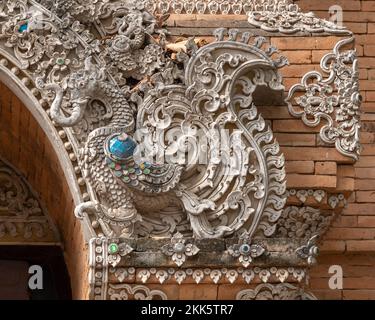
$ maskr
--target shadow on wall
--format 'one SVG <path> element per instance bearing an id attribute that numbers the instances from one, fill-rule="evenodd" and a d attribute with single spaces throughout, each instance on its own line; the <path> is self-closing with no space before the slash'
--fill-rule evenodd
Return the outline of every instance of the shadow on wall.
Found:
<path id="1" fill-rule="evenodd" d="M 70 300 L 72 297 L 69 277 L 63 256 L 61 248 L 57 246 L 16 246 L 0 246 L 0 299 L 5 300 Z M 32 271 L 31 266 L 41 266 L 41 278 L 36 281 L 30 278 L 37 273 Z M 29 279 L 33 288 L 33 284 L 42 285 L 42 289 L 30 288 Z"/>

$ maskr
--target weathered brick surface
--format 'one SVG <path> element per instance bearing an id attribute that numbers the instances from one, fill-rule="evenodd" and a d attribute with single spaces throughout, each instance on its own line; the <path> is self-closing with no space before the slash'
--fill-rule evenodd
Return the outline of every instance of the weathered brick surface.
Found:
<path id="1" fill-rule="evenodd" d="M 84 242 L 80 223 L 73 214 L 74 206 L 72 196 L 70 192 L 57 156 L 48 138 L 28 110 L 19 100 L 5 85 L 0 83 L 0 155 L 15 166 L 24 176 L 38 195 L 58 229 L 61 236 L 65 259 L 68 268 L 74 298 L 81 299 L 87 297 L 87 250 Z"/>
<path id="2" fill-rule="evenodd" d="M 322 246 L 323 255 L 320 260 L 320 265 L 312 269 L 312 277 L 311 281 L 315 294 L 321 299 L 375 299 L 375 244 L 375 149 L 374 145 L 375 139 L 375 86 L 374 82 L 375 76 L 374 68 L 375 64 L 375 1 L 345 0 L 324 1 L 308 0 L 295 1 L 305 11 L 313 11 L 319 16 L 325 18 L 329 17 L 328 8 L 332 5 L 340 5 L 344 10 L 343 14 L 344 22 L 356 35 L 360 67 L 360 85 L 364 100 L 362 108 L 362 126 L 361 141 L 363 145 L 362 156 L 354 168 L 349 165 L 338 165 L 337 172 L 337 177 L 354 178 L 354 188 L 356 192 L 350 197 L 348 205 L 344 210 L 341 218 L 335 222 L 334 226 L 327 234 Z M 335 291 L 328 289 L 328 279 L 321 279 L 325 277 L 328 278 L 328 267 L 333 264 L 338 264 L 344 267 L 344 290 Z M 312 64 L 316 64 L 327 51 L 325 47 L 320 50 L 312 50 Z M 338 179 L 338 183 L 351 184 L 353 181 Z M 323 273 L 315 272 L 322 269 L 326 269 Z M 351 220 L 342 220 L 343 217 L 349 217 Z M 336 251 L 339 255 L 330 255 Z M 299 58 L 293 56 L 296 61 Z"/>
<path id="3" fill-rule="evenodd" d="M 336 162 L 316 162 L 315 165 L 315 174 L 318 175 L 336 175 L 337 173 L 337 166 Z"/>

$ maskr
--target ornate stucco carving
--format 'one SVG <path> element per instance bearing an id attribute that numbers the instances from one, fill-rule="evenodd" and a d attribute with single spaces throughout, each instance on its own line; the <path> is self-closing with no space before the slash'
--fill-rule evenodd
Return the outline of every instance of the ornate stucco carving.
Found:
<path id="1" fill-rule="evenodd" d="M 298 200 L 298 205 L 302 204 L 306 204 L 307 202 L 312 203 L 316 206 L 320 206 L 324 202 L 326 201 L 329 208 L 334 209 L 338 207 L 344 207 L 348 204 L 344 194 L 340 193 L 339 194 L 319 189 L 298 189 L 300 190 L 292 189 L 288 189 L 286 193 L 289 199 L 294 199 Z"/>
<path id="2" fill-rule="evenodd" d="M 277 1 L 273 0 L 235 0 L 231 1 L 221 0 L 193 0 L 189 1 L 181 0 L 170 1 L 164 0 L 150 0 L 146 3 L 146 7 L 152 12 L 163 14 L 169 13 L 178 14 L 217 14 L 226 15 L 230 14 L 239 15 L 245 14 L 248 15 L 248 21 L 253 26 L 268 32 L 277 32 L 287 34 L 293 34 L 298 32 L 317 33 L 344 34 L 352 34 L 345 27 L 339 26 L 332 22 L 316 17 L 313 12 L 305 13 L 301 12 L 298 4 L 294 4 L 288 0 Z"/>
<path id="3" fill-rule="evenodd" d="M 199 248 L 193 243 L 186 243 L 186 241 L 181 233 L 175 233 L 172 237 L 170 242 L 162 247 L 162 251 L 165 255 L 170 256 L 177 266 L 181 266 L 185 261 L 187 257 L 196 255 L 199 251 Z"/>
<path id="4" fill-rule="evenodd" d="M 283 11 L 287 10 L 291 5 L 291 1 L 287 0 L 278 1 L 272 0 L 187 0 L 138 0 L 138 8 L 145 7 L 150 13 L 163 14 L 169 13 L 182 14 L 233 14 L 237 15 L 244 14 L 255 11 L 259 12 L 264 11 L 276 12 L 278 10 Z M 92 21 L 103 9 L 110 0 L 99 0 L 87 2 L 76 0 L 39 0 L 38 2 L 58 15 L 61 16 L 67 12 L 74 16 L 80 16 L 88 21 Z M 298 10 L 298 5 L 292 5 L 293 9 Z"/>
<path id="5" fill-rule="evenodd" d="M 316 300 L 316 297 L 313 295 L 304 291 L 303 288 L 294 286 L 290 284 L 279 284 L 275 285 L 269 284 L 260 284 L 254 289 L 246 289 L 239 292 L 236 297 L 236 300 Z"/>
<path id="6" fill-rule="evenodd" d="M 298 256 L 302 259 L 306 259 L 309 265 L 313 265 L 317 263 L 316 257 L 317 257 L 319 253 L 319 249 L 317 243 L 317 242 L 319 238 L 319 234 L 316 234 L 310 238 L 305 245 L 301 246 L 302 247 L 297 248 L 296 252 Z"/>
<path id="7" fill-rule="evenodd" d="M 113 268 L 109 269 L 109 274 L 113 281 L 120 283 L 131 283 L 135 281 L 144 284 L 150 284 L 156 282 L 161 284 L 166 283 L 176 283 L 180 285 L 184 283 L 189 283 L 193 280 L 194 283 L 198 284 L 203 282 L 216 284 L 220 281 L 230 284 L 238 280 L 242 281 L 246 284 L 250 284 L 259 282 L 266 283 L 272 281 L 282 283 L 290 281 L 291 282 L 301 283 L 306 280 L 307 270 L 300 268 L 278 268 L 274 267 L 270 268 L 262 268 L 257 267 L 253 268 L 238 268 L 234 269 L 228 268 L 217 269 L 207 268 L 201 269 L 197 268 L 181 269 L 170 268 L 166 269 L 160 269 L 154 268 L 137 270 L 134 268 Z"/>
<path id="8" fill-rule="evenodd" d="M 108 289 L 109 300 L 167 300 L 168 298 L 164 292 L 160 290 L 152 290 L 145 286 L 141 285 L 135 285 L 121 284 L 117 285 L 111 284 L 109 290 Z"/>
<path id="9" fill-rule="evenodd" d="M 347 156 L 358 159 L 360 151 L 359 130 L 360 132 L 360 107 L 362 99 L 359 92 L 359 77 L 358 60 L 356 54 L 356 50 L 342 50 L 345 46 L 353 43 L 355 38 L 350 38 L 339 41 L 334 48 L 333 52 L 326 55 L 322 58 L 320 66 L 323 71 L 327 76 L 326 78 L 320 73 L 316 71 L 311 71 L 304 76 L 300 83 L 292 86 L 286 99 L 290 113 L 294 116 L 302 119 L 307 126 L 314 127 L 320 125 L 322 121 L 326 122 L 320 131 L 320 137 L 326 143 L 335 145 L 338 151 Z"/>
<path id="10" fill-rule="evenodd" d="M 308 238 L 324 231 L 329 219 L 312 208 L 285 208 L 286 196 L 297 197 L 301 206 L 313 199 L 318 206 L 324 199 L 332 209 L 346 202 L 343 196 L 321 190 L 285 190 L 284 158 L 268 124 L 259 113 L 251 96 L 261 85 L 280 92 L 284 89 L 279 71 L 287 62 L 282 56 L 275 57 L 278 49 L 266 46 L 266 39 L 234 30 L 215 30 L 216 42 L 202 45 L 191 39 L 186 42 L 186 47 L 176 53 L 168 43 L 168 32 L 161 28 L 165 15 L 154 17 L 150 13 L 177 13 L 248 14 L 251 27 L 287 34 L 301 31 L 315 33 L 338 33 L 347 32 L 311 15 L 299 12 L 298 8 L 283 1 L 197 1 L 175 1 L 146 2 L 140 1 L 16 0 L 0 2 L 0 70 L 7 72 L 51 120 L 48 124 L 50 132 L 56 129 L 70 161 L 65 163 L 74 172 L 73 179 L 77 187 L 77 217 L 84 220 L 90 240 L 90 269 L 91 297 L 98 299 L 116 298 L 133 297 L 140 287 L 108 287 L 108 277 L 116 277 L 115 283 L 129 280 L 148 283 L 154 274 L 160 284 L 169 281 L 181 284 L 192 279 L 197 283 L 210 279 L 211 283 L 242 281 L 249 283 L 257 277 L 263 282 L 302 279 L 300 271 L 306 268 L 310 252 Z M 354 54 L 340 53 L 340 45 L 324 61 L 323 71 L 330 73 L 327 81 L 311 72 L 308 77 L 317 76 L 319 83 L 336 88 L 343 103 L 340 112 L 315 115 L 319 121 L 326 118 L 331 125 L 324 133 L 330 143 L 337 143 L 350 157 L 357 153 L 359 120 L 355 111 L 358 92 Z M 197 243 L 200 252 L 187 258 L 179 268 L 160 250 L 178 232 L 190 241 L 209 238 L 220 239 L 234 237 L 230 243 L 211 242 L 221 248 L 216 255 Z M 194 139 L 200 130 L 206 138 L 205 161 L 196 163 L 177 157 L 171 162 L 158 163 L 154 145 L 173 152 L 175 136 L 179 138 L 177 147 L 189 152 L 193 161 L 202 152 L 194 149 Z M 138 241 L 149 237 L 167 240 L 161 245 L 151 244 L 150 252 L 158 269 L 145 264 L 145 253 Z M 156 157 L 137 163 L 134 158 L 147 128 L 148 153 Z M 228 141 L 233 144 L 221 158 L 218 142 L 226 138 L 222 129 L 229 129 Z M 303 119 L 316 101 L 330 102 L 324 96 L 321 101 L 307 98 L 313 105 L 290 111 Z M 251 259 L 237 248 L 244 244 L 254 248 L 256 259 Z M 204 259 L 206 255 L 220 267 L 214 268 Z M 352 58 L 353 68 L 346 68 L 342 65 Z M 276 265 L 294 265 L 289 268 L 271 268 Z M 146 298 L 153 294 L 146 290 L 140 297 Z M 223 261 L 229 266 L 225 271 L 219 263 Z M 246 242 L 237 238 L 243 234 L 247 235 Z M 300 88 L 307 91 L 309 86 L 303 83 Z M 126 146 L 126 150 L 117 149 L 113 146 Z M 298 258 L 305 251 L 309 251 L 306 257 Z M 244 262 L 247 269 L 240 268 Z"/>
<path id="11" fill-rule="evenodd" d="M 244 232 L 240 237 L 238 243 L 231 245 L 228 249 L 228 253 L 232 256 L 238 259 L 241 264 L 246 268 L 251 264 L 252 260 L 264 254 L 265 250 L 260 244 L 251 244 L 251 238 L 248 233 Z"/>
<path id="12" fill-rule="evenodd" d="M 45 210 L 35 194 L 22 176 L 6 163 L 0 159 L 0 242 L 9 243 L 58 243 L 59 239 L 57 231 L 50 220 Z"/>
<path id="13" fill-rule="evenodd" d="M 292 238 L 301 238 L 308 239 L 316 234 L 323 235 L 328 229 L 333 219 L 332 213 L 324 214 L 321 209 L 316 209 L 309 207 L 300 207 L 290 206 L 286 207 L 278 223 L 278 228 L 275 236 L 278 237 L 283 238 L 287 237 Z"/>
<path id="14" fill-rule="evenodd" d="M 93 65 L 91 58 L 87 58 L 85 68 L 69 76 L 67 81 L 71 94 L 71 114 L 67 117 L 62 114 L 63 88 L 56 84 L 45 84 L 40 81 L 41 88 L 55 92 L 55 97 L 50 110 L 51 117 L 58 125 L 72 127 L 82 120 L 91 99 L 100 100 L 112 114 L 106 126 L 90 131 L 81 153 L 80 165 L 88 182 L 96 192 L 98 202 L 83 203 L 76 211 L 79 216 L 85 210 L 95 210 L 106 236 L 134 237 L 138 235 L 138 225 L 142 225 L 142 211 L 155 210 L 155 195 L 163 195 L 158 200 L 159 209 L 165 209 L 171 201 L 178 204 L 187 213 L 194 235 L 199 238 L 214 238 L 232 234 L 243 228 L 252 235 L 260 229 L 267 235 L 271 235 L 275 229 L 274 225 L 285 203 L 285 177 L 283 157 L 279 155 L 279 147 L 272 137 L 272 133 L 258 113 L 251 96 L 259 85 L 265 85 L 274 90 L 283 89 L 277 69 L 285 64 L 283 57 L 273 60 L 274 47 L 262 52 L 263 38 L 256 38 L 254 44 L 248 44 L 249 34 L 242 35 L 241 41 L 237 41 L 238 30 L 230 30 L 228 40 L 224 40 L 225 30 L 217 30 L 217 41 L 200 49 L 193 47 L 191 57 L 187 54 L 179 56 L 185 64 L 185 78 L 179 79 L 180 85 L 173 84 L 156 73 L 156 84 L 145 92 L 137 93 L 136 112 L 132 108 L 125 94 L 108 81 L 104 71 Z M 138 145 L 136 135 L 142 135 L 142 130 L 146 132 L 152 148 L 161 148 L 172 156 L 169 163 L 157 164 L 151 159 L 135 159 Z M 206 137 L 207 157 L 203 164 L 199 163 L 201 145 L 189 144 L 189 140 Z M 171 150 L 176 147 L 169 141 L 159 138 L 175 134 L 179 142 L 188 142 L 186 151 L 179 149 L 176 155 Z M 130 148 L 128 153 L 118 154 L 117 145 L 121 148 Z M 230 126 L 235 127 L 235 131 L 226 136 Z M 222 145 L 227 138 L 228 150 Z M 142 203 L 142 208 L 135 207 L 137 202 Z M 188 159 L 183 158 L 188 150 Z"/>
<path id="15" fill-rule="evenodd" d="M 169 12 L 177 14 L 235 14 L 235 15 L 246 14 L 253 11 L 275 11 L 278 9 L 285 10 L 290 3 L 288 0 L 277 1 L 271 0 L 265 0 L 261 1 L 257 0 L 234 0 L 229 1 L 225 0 L 193 0 L 189 1 L 181 0 L 168 1 L 164 0 L 147 0 L 147 7 L 150 11 L 164 14 Z"/>
<path id="16" fill-rule="evenodd" d="M 312 12 L 306 13 L 301 12 L 297 4 L 287 4 L 283 1 L 276 1 L 279 3 L 270 6 L 265 10 L 255 11 L 251 11 L 248 13 L 249 19 L 249 23 L 262 29 L 269 32 L 278 32 L 286 34 L 293 34 L 299 32 L 317 33 L 344 34 L 352 34 L 344 27 L 339 26 L 332 22 L 318 18 Z"/>
<path id="17" fill-rule="evenodd" d="M 224 30 L 219 30 L 216 35 L 218 42 L 201 49 L 191 47 L 191 54 L 195 53 L 195 57 L 180 54 L 177 61 L 168 58 L 163 49 L 163 33 L 157 40 L 149 34 L 154 31 L 154 20 L 135 4 L 124 7 L 125 3 L 110 3 L 102 8 L 116 13 L 113 18 L 117 24 L 101 25 L 101 32 L 110 35 L 117 33 L 107 40 L 98 65 L 88 57 L 85 62 L 68 58 L 73 49 L 80 58 L 96 50 L 98 43 L 92 40 L 89 48 L 82 48 L 68 29 L 61 35 L 61 24 L 69 22 L 69 15 L 55 22 L 51 19 L 44 22 L 43 31 L 50 28 L 52 34 L 44 38 L 51 46 L 37 45 L 39 27 L 38 23 L 27 20 L 27 11 L 23 2 L 18 3 L 25 16 L 17 15 L 4 26 L 4 35 L 10 35 L 11 30 L 17 30 L 11 46 L 25 68 L 33 69 L 32 65 L 39 64 L 34 73 L 35 80 L 47 102 L 55 95 L 49 112 L 56 125 L 73 128 L 70 133 L 77 139 L 76 149 L 82 147 L 78 164 L 91 188 L 95 191 L 94 201 L 83 204 L 77 211 L 77 216 L 91 208 L 97 217 L 95 224 L 100 226 L 106 236 L 119 236 L 132 237 L 145 232 L 156 218 L 143 216 L 138 212 L 158 208 L 163 211 L 172 202 L 187 212 L 193 233 L 198 237 L 218 237 L 232 234 L 243 227 L 252 234 L 258 231 L 258 225 L 269 236 L 275 229 L 273 225 L 285 202 L 283 195 L 285 188 L 282 157 L 275 157 L 279 151 L 276 143 L 272 141 L 272 134 L 251 101 L 251 93 L 260 85 L 267 85 L 272 89 L 279 90 L 283 88 L 277 70 L 286 62 L 281 58 L 272 61 L 274 47 L 262 52 L 264 38 L 256 38 L 252 44 L 248 43 L 250 35 L 246 34 L 237 42 L 238 32 L 231 30 L 228 40 L 224 39 Z M 130 161 L 113 157 L 108 146 L 114 139 L 133 144 L 132 134 L 146 126 L 156 134 L 160 127 L 157 123 L 160 110 L 164 94 L 174 97 L 177 108 L 173 112 L 170 123 L 162 129 L 166 134 L 180 126 L 180 139 L 191 139 L 190 128 L 180 117 L 185 116 L 206 135 L 210 131 L 208 160 L 205 174 L 202 165 L 182 165 L 175 163 L 158 166 L 151 162 L 134 164 Z M 223 131 L 232 124 L 239 129 L 228 138 L 231 143 L 243 143 L 254 156 L 232 149 L 237 154 L 231 157 L 227 155 L 220 162 L 214 152 L 217 147 L 217 138 L 224 140 Z M 105 65 L 117 78 L 117 84 L 126 84 L 129 77 L 138 79 L 152 75 L 150 84 L 126 86 L 121 90 L 113 82 L 113 77 L 103 70 Z M 142 54 L 152 58 L 149 64 L 152 68 L 145 68 L 142 60 L 125 67 L 122 63 Z M 216 64 L 218 68 L 215 75 L 218 85 L 208 84 L 205 73 Z M 238 174 L 224 174 L 237 159 Z M 244 82 L 241 72 L 250 72 L 254 78 Z M 215 101 L 204 110 L 200 110 L 199 103 Z M 20 51 L 25 41 L 31 43 L 28 52 Z M 220 98 L 226 90 L 233 90 L 232 97 Z M 185 65 L 186 79 L 182 75 L 179 65 L 182 61 Z M 244 86 L 244 93 L 233 91 L 239 83 Z M 236 75 L 231 84 L 219 79 Z M 265 60 L 258 65 L 249 65 L 251 59 Z M 62 51 L 57 58 L 52 52 L 62 45 Z M 269 175 L 264 160 L 275 169 Z M 222 54 L 221 44 L 228 46 L 228 52 Z M 227 187 L 232 181 L 236 186 L 232 192 Z M 134 180 L 132 171 L 143 173 Z M 151 46 L 157 49 L 152 55 L 148 50 Z M 42 61 L 45 55 L 53 57 L 46 62 Z M 218 67 L 227 64 L 231 68 L 224 70 Z M 226 224 L 220 225 L 230 211 Z M 222 108 L 227 108 L 227 114 L 220 114 Z M 85 32 L 86 39 L 91 39 L 90 32 Z M 170 113 L 171 109 L 166 106 L 163 111 Z M 220 177 L 221 181 L 210 181 L 215 177 Z M 202 173 L 192 179 L 197 170 Z M 155 65 L 153 57 L 161 63 Z M 135 202 L 140 203 L 138 208 L 134 207 Z M 251 216 L 252 206 L 256 214 Z M 103 168 L 104 158 L 108 162 Z M 264 188 L 264 184 L 269 184 L 270 188 Z M 80 30 L 78 21 L 75 29 Z M 237 220 L 229 217 L 238 215 Z M 56 22 L 60 29 L 53 27 Z M 156 194 L 164 195 L 155 199 Z M 183 223 L 186 219 L 177 218 Z M 209 186 L 213 189 L 207 194 Z M 108 57 L 112 62 L 106 63 Z"/>

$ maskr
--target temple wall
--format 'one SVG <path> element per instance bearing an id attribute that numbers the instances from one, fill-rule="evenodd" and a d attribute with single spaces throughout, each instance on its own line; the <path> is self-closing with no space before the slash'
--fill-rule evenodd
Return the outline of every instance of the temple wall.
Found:
<path id="1" fill-rule="evenodd" d="M 363 149 L 359 161 L 354 165 L 354 169 L 347 173 L 349 177 L 354 177 L 354 192 L 349 199 L 347 207 L 336 221 L 324 239 L 319 265 L 313 268 L 311 274 L 311 284 L 317 296 L 323 299 L 375 299 L 375 173 L 374 169 L 375 163 L 375 128 L 374 124 L 375 116 L 375 74 L 374 70 L 375 64 L 375 1 L 313 1 L 296 1 L 304 11 L 314 11 L 319 17 L 328 18 L 327 10 L 331 5 L 338 4 L 344 9 L 343 16 L 344 24 L 355 34 L 359 59 L 360 73 L 360 87 L 363 98 L 361 121 L 362 119 L 361 140 Z M 328 288 L 327 275 L 329 266 L 333 264 L 342 265 L 344 274 L 343 291 L 333 291 Z M 317 62 L 313 54 L 312 63 Z"/>
<path id="2" fill-rule="evenodd" d="M 234 28 L 263 36 L 289 60 L 289 65 L 280 70 L 284 79 L 285 91 L 280 94 L 256 94 L 255 101 L 261 114 L 270 125 L 286 159 L 287 185 L 289 192 L 287 205 L 299 207 L 307 206 L 321 210 L 324 214 L 335 213 L 335 220 L 321 242 L 318 264 L 310 269 L 310 288 L 319 299 L 375 299 L 375 147 L 375 107 L 374 67 L 375 63 L 375 1 L 315 1 L 296 1 L 304 12 L 313 11 L 320 17 L 327 18 L 330 5 L 337 4 L 342 6 L 344 23 L 355 35 L 360 68 L 359 78 L 363 98 L 361 135 L 362 153 L 358 161 L 339 152 L 337 148 L 322 141 L 320 130 L 325 123 L 312 127 L 306 126 L 301 119 L 292 116 L 284 100 L 292 86 L 300 82 L 303 76 L 314 70 L 321 72 L 320 61 L 326 54 L 330 53 L 338 42 L 349 37 L 348 34 L 317 33 L 299 32 L 288 35 L 277 32 L 268 32 L 250 26 L 245 15 L 225 14 L 184 15 L 171 14 L 167 21 L 169 43 L 176 43 L 193 36 L 207 42 L 213 41 L 212 31 L 219 27 Z M 20 170 L 40 196 L 58 227 L 62 238 L 66 261 L 70 273 L 74 298 L 88 298 L 88 267 L 87 245 L 84 241 L 80 221 L 74 217 L 73 197 L 64 178 L 63 169 L 48 139 L 31 115 L 17 98 L 5 86 L 1 84 L 0 139 L 5 142 L 0 146 L 0 154 Z M 193 265 L 188 268 L 202 268 L 194 271 L 203 272 L 199 285 L 192 275 L 194 269 L 184 269 L 183 273 L 157 251 L 161 246 L 151 250 L 155 257 L 162 257 L 160 265 L 132 266 L 129 259 L 137 260 L 138 255 L 145 254 L 147 245 L 156 246 L 157 242 L 141 243 L 136 243 L 137 251 L 129 258 L 123 258 L 118 268 L 109 268 L 108 285 L 142 287 L 150 292 L 165 295 L 169 299 L 234 299 L 241 290 L 254 288 L 263 282 L 274 284 L 282 282 L 277 268 L 286 267 L 282 263 L 267 265 L 267 259 L 260 259 L 261 267 L 273 272 L 266 278 L 259 269 L 250 285 L 244 283 L 244 273 L 233 276 L 216 264 L 208 265 L 209 259 L 202 258 L 199 262 L 208 269 Z M 329 275 L 328 270 L 331 265 L 341 265 L 344 273 L 344 290 L 332 290 L 328 288 Z M 64 142 L 66 151 L 73 163 L 78 163 L 63 129 L 56 126 Z M 106 254 L 108 243 L 95 238 L 97 251 L 93 250 L 91 258 Z M 94 283 L 90 298 L 101 298 L 103 283 L 99 280 Z M 162 285 L 160 271 L 170 270 L 174 267 Z M 291 271 L 287 283 L 297 283 L 298 276 Z M 93 272 L 92 278 L 105 278 L 105 273 Z M 104 292 L 104 298 L 114 298 L 115 289 L 110 293 Z M 207 245 L 204 250 L 214 252 L 218 248 Z M 305 268 L 307 263 L 301 261 L 294 266 Z M 18 140 L 20 148 L 13 147 Z M 80 177 L 80 167 L 75 172 Z M 216 281 L 214 275 L 221 275 Z M 34 152 L 41 156 L 33 157 Z M 90 271 L 97 271 L 94 266 Z M 165 270 L 158 270 L 160 266 Z"/>

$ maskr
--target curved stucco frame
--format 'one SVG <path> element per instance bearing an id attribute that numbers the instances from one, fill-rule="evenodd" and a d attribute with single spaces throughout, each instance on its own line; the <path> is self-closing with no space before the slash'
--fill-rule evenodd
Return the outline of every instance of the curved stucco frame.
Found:
<path id="1" fill-rule="evenodd" d="M 58 157 L 59 162 L 64 172 L 65 177 L 75 204 L 79 204 L 82 200 L 81 192 L 74 173 L 74 169 L 68 156 L 65 151 L 64 145 L 63 144 L 52 124 L 49 120 L 47 115 L 37 100 L 34 95 L 32 95 L 26 86 L 8 69 L 4 65 L 0 65 L 0 81 L 4 83 L 22 102 L 24 105 L 31 113 L 45 133 L 53 147 L 55 152 Z"/>
<path id="2" fill-rule="evenodd" d="M 4 83 L 12 92 L 16 96 L 20 99 L 24 106 L 32 115 L 46 135 L 53 148 L 64 174 L 65 180 L 68 186 L 75 205 L 76 206 L 82 203 L 82 194 L 75 172 L 74 168 L 68 154 L 65 150 L 64 144 L 42 106 L 30 90 L 14 72 L 7 67 L 7 64 L 3 58 L 0 63 L 0 82 Z M 0 48 L 0 54 L 15 65 L 16 61 Z M 91 237 L 90 230 L 84 228 L 83 230 L 86 241 Z"/>

